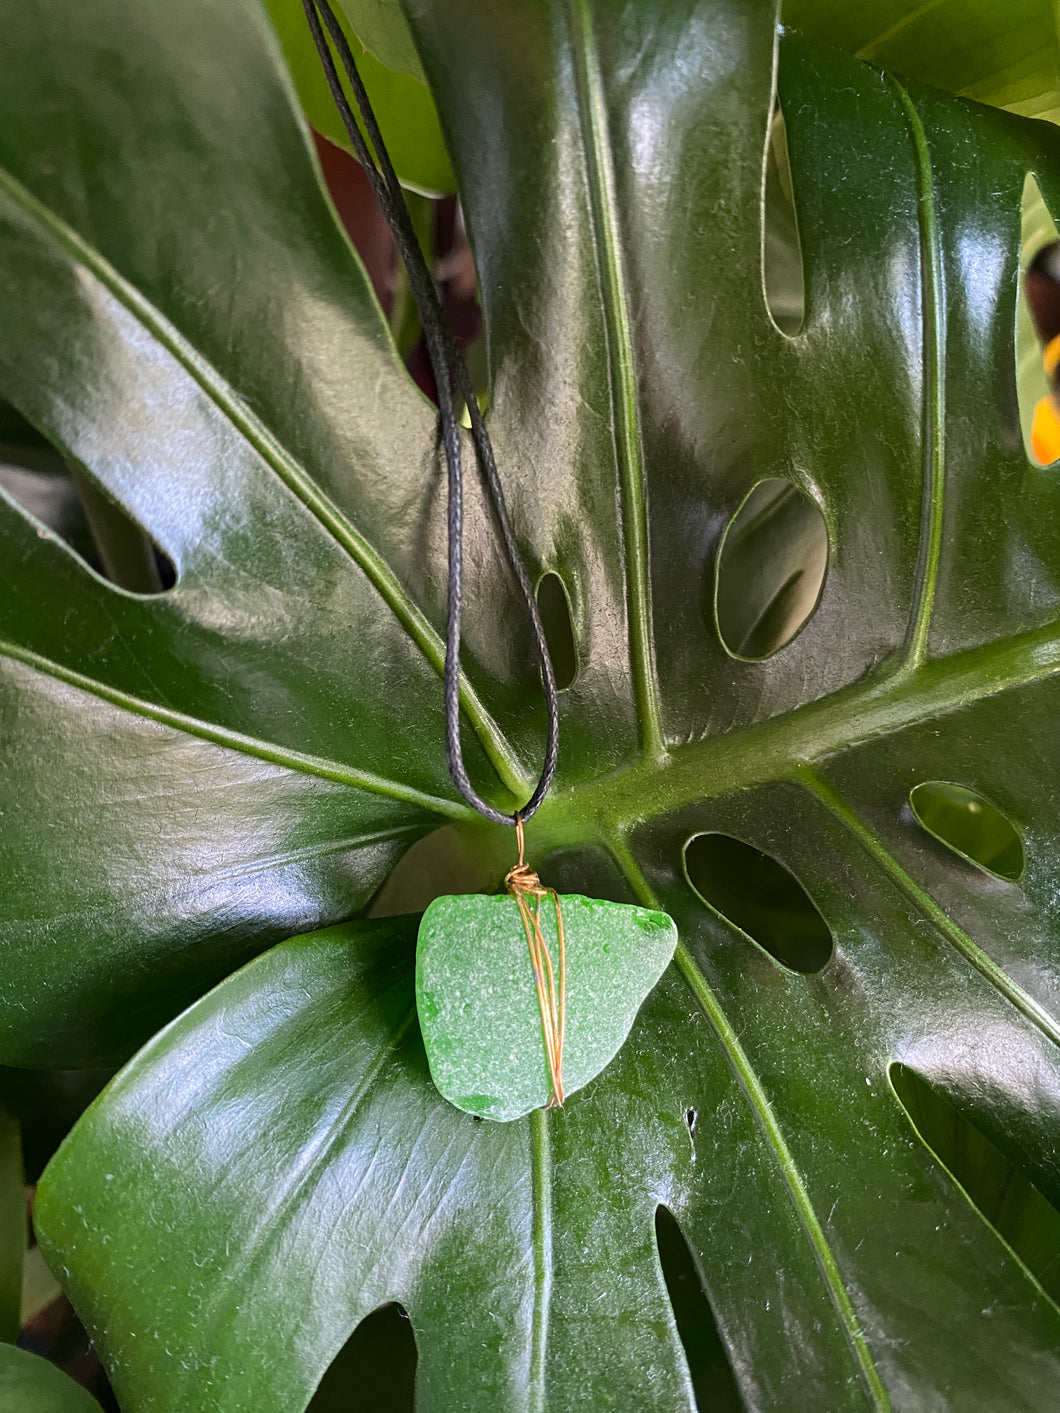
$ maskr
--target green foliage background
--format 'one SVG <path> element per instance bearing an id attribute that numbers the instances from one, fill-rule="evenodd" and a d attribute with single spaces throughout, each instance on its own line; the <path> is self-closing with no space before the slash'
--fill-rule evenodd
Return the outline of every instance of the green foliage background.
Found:
<path id="1" fill-rule="evenodd" d="M 1028 172 L 1057 209 L 1060 139 L 1051 128 L 906 85 L 812 41 L 816 23 L 860 51 L 993 102 L 1055 108 L 1055 30 L 1045 9 L 960 6 L 973 63 L 960 70 L 938 13 L 846 26 L 823 5 L 787 15 L 779 75 L 806 283 L 806 321 L 789 339 L 769 319 L 761 272 L 763 161 L 774 91 L 776 9 L 769 3 L 410 0 L 411 31 L 453 163 L 479 270 L 492 369 L 491 424 L 526 560 L 565 581 L 580 667 L 564 696 L 562 776 L 529 836 L 533 860 L 558 887 L 666 907 L 683 943 L 618 1060 L 562 1111 L 505 1126 L 474 1123 L 431 1089 L 410 999 L 414 918 L 356 920 L 412 843 L 437 829 L 494 881 L 512 846 L 454 802 L 444 769 L 439 682 L 445 582 L 434 415 L 407 378 L 362 271 L 334 221 L 269 21 L 252 0 L 96 0 L 79 8 L 32 0 L 9 15 L 0 133 L 0 394 L 166 551 L 179 579 L 166 595 L 136 595 L 104 581 L 8 499 L 0 507 L 0 843 L 4 868 L 0 1056 L 8 1066 L 78 1067 L 130 1060 L 77 1125 L 40 1183 L 38 1235 L 96 1339 L 126 1409 L 301 1409 L 355 1325 L 384 1300 L 406 1307 L 420 1352 L 416 1395 L 422 1409 L 695 1408 L 691 1373 L 718 1353 L 748 1407 L 1051 1407 L 1060 1325 L 1050 1270 L 1060 1083 L 1056 943 L 1060 515 L 1053 470 L 1028 464 L 1019 431 L 1014 349 L 1023 188 Z M 801 634 L 767 661 L 734 660 L 716 635 L 712 601 L 717 543 L 748 491 L 767 476 L 787 480 L 824 513 L 831 556 L 821 601 Z M 469 515 L 465 735 L 474 776 L 502 804 L 520 800 L 539 757 L 541 726 L 523 627 L 480 508 Z M 835 951 L 817 973 L 789 970 L 701 899 L 684 869 L 688 840 L 713 831 L 738 837 L 792 870 L 826 923 Z M 982 872 L 918 829 L 906 798 L 927 779 L 980 790 L 1019 828 L 1027 864 L 1018 883 Z M 655 1239 L 660 1204 L 675 1216 L 712 1309 L 679 1333 Z"/>

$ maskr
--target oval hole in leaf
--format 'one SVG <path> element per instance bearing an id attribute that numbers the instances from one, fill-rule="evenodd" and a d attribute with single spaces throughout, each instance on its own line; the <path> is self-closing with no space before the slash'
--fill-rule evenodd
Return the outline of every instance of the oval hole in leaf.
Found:
<path id="1" fill-rule="evenodd" d="M 830 960 L 834 944 L 827 924 L 799 881 L 777 859 L 733 837 L 718 832 L 696 835 L 685 844 L 684 861 L 686 875 L 695 892 L 710 906 L 757 942 L 777 961 L 789 969 L 804 974 L 815 974 Z"/>
<path id="2" fill-rule="evenodd" d="M 0 488 L 25 510 L 57 535 L 83 560 L 99 573 L 103 571 L 86 516 L 68 467 L 56 450 L 10 405 L 0 402 Z"/>
<path id="3" fill-rule="evenodd" d="M 745 1406 L 738 1389 L 731 1365 L 691 1251 L 678 1223 L 667 1207 L 658 1206 L 655 1223 L 657 1250 L 680 1339 L 684 1349 L 698 1409 L 712 1413 L 741 1413 Z"/>
<path id="4" fill-rule="evenodd" d="M 572 685 L 577 675 L 578 663 L 570 605 L 563 579 L 553 571 L 543 575 L 537 586 L 537 602 L 558 688 L 562 690 Z"/>
<path id="5" fill-rule="evenodd" d="M 173 562 L 126 512 L 100 490 L 82 471 L 72 470 L 60 453 L 11 407 L 0 404 L 0 488 L 22 508 L 61 539 L 85 565 L 131 593 L 158 594 L 170 589 L 177 581 Z"/>
<path id="6" fill-rule="evenodd" d="M 888 1074 L 893 1089 L 919 1138 L 963 1189 L 970 1201 L 1037 1279 L 1052 1299 L 1060 1301 L 1060 1214 L 1033 1183 L 1025 1170 L 1000 1150 L 941 1090 L 906 1065 L 891 1063 Z"/>
<path id="7" fill-rule="evenodd" d="M 767 308 L 773 322 L 781 333 L 791 337 L 799 332 L 805 317 L 805 275 L 795 205 L 785 122 L 780 103 L 774 103 L 766 154 L 763 215 L 763 280 Z"/>
<path id="8" fill-rule="evenodd" d="M 410 1321 L 400 1304 L 390 1303 L 378 1308 L 361 1321 L 327 1370 L 307 1408 L 307 1413 L 349 1413 L 354 1408 L 370 1410 L 374 1413 L 415 1413 L 414 1387 L 417 1358 L 417 1346 Z"/>
<path id="9" fill-rule="evenodd" d="M 1042 357 L 1051 340 L 1060 334 L 1060 248 L 1057 228 L 1033 175 L 1026 176 L 1021 207 L 1021 255 L 1015 355 L 1020 422 L 1026 453 L 1031 463 L 1044 466 L 1060 458 L 1060 407 L 1056 407 Z"/>
<path id="10" fill-rule="evenodd" d="M 972 789 L 948 782 L 930 781 L 914 786 L 909 795 L 910 805 L 919 824 L 930 834 L 965 859 L 997 877 L 1010 881 L 1019 881 L 1024 871 L 1024 850 L 1020 835 L 1007 817 L 987 799 Z"/>
<path id="11" fill-rule="evenodd" d="M 761 661 L 790 643 L 811 616 L 820 599 L 828 567 L 828 532 L 821 509 L 790 482 L 775 477 L 758 482 L 750 491 L 726 527 L 719 549 L 714 584 L 714 618 L 725 649 L 737 659 Z"/>

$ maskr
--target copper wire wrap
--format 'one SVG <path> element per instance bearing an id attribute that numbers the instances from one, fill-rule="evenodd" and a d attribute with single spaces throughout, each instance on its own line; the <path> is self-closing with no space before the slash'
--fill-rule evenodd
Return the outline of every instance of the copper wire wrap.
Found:
<path id="1" fill-rule="evenodd" d="M 552 1086 L 548 1108 L 562 1107 L 564 1100 L 562 1072 L 566 1011 L 566 949 L 564 927 L 559 897 L 555 890 L 542 885 L 538 876 L 525 864 L 523 823 L 520 814 L 515 815 L 519 855 L 517 864 L 506 874 L 506 887 L 517 903 L 524 927 L 532 965 L 540 1012 L 544 1045 Z M 556 916 L 558 947 L 558 974 L 540 924 L 540 904 L 545 897 L 552 897 Z"/>

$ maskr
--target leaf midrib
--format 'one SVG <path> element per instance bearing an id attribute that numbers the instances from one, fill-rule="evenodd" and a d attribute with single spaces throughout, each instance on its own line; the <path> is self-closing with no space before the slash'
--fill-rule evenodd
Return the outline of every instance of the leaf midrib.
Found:
<path id="1" fill-rule="evenodd" d="M 758 784 L 796 779 L 800 766 L 957 711 L 985 699 L 1060 674 L 1060 623 L 1054 623 L 926 663 L 911 672 L 895 673 L 888 663 L 871 677 L 770 719 L 672 748 L 664 762 L 639 761 L 603 777 L 579 785 L 546 801 L 534 823 L 537 840 L 550 848 L 585 840 L 589 818 L 608 832 L 627 829 L 638 822 Z"/>
<path id="2" fill-rule="evenodd" d="M 621 833 L 637 822 L 757 784 L 796 779 L 801 766 L 966 707 L 991 696 L 1060 674 L 1060 623 L 927 663 L 909 676 L 883 673 L 770 720 L 671 749 L 664 763 L 642 759 L 611 774 L 550 795 L 533 823 L 535 846 L 543 850 L 586 841 L 598 829 Z M 0 657 L 6 656 L 133 713 L 184 733 L 289 769 L 407 802 L 448 819 L 469 824 L 477 819 L 468 806 L 344 764 L 255 738 L 133 696 L 10 642 L 0 641 Z"/>
<path id="3" fill-rule="evenodd" d="M 658 762 L 666 756 L 654 642 L 648 544 L 646 491 L 636 371 L 612 160 L 603 87 L 588 0 L 566 0 L 580 125 L 590 200 L 590 227 L 594 243 L 603 310 L 626 570 L 626 597 L 631 675 L 642 752 L 646 760 Z"/>
<path id="4" fill-rule="evenodd" d="M 925 128 L 908 92 L 895 78 L 887 78 L 897 97 L 909 127 L 915 155 L 918 222 L 920 237 L 921 291 L 924 380 L 923 414 L 924 434 L 924 475 L 919 549 L 910 619 L 903 655 L 904 670 L 921 665 L 925 659 L 941 559 L 945 481 L 945 327 L 941 245 L 930 155 Z"/>
<path id="5" fill-rule="evenodd" d="M 294 496 L 359 567 L 440 679 L 444 672 L 445 644 L 381 555 L 318 486 L 303 467 L 242 400 L 218 371 L 147 298 L 119 273 L 101 253 L 19 181 L 8 169 L 0 166 L 0 191 L 39 228 L 42 238 L 58 246 L 69 259 L 87 269 L 124 309 L 165 349 Z M 461 706 L 486 755 L 505 787 L 518 797 L 528 790 L 528 779 L 512 747 L 473 688 L 461 678 Z"/>
<path id="6" fill-rule="evenodd" d="M 534 1298 L 531 1332 L 529 1391 L 531 1413 L 547 1413 L 547 1366 L 553 1280 L 553 1225 L 552 1164 L 548 1110 L 536 1109 L 529 1115 L 532 1218 L 532 1243 Z"/>

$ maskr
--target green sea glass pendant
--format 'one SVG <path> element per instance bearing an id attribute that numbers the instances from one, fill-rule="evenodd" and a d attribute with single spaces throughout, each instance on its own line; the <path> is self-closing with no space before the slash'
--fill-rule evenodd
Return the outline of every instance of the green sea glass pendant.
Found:
<path id="1" fill-rule="evenodd" d="M 542 1011 L 523 914 L 517 897 L 470 895 L 439 897 L 426 909 L 419 928 L 416 967 L 416 1000 L 432 1078 L 442 1095 L 459 1109 L 495 1121 L 512 1121 L 555 1100 Z M 566 894 L 560 898 L 565 939 L 565 1020 L 562 1053 L 562 1091 L 568 1096 L 585 1086 L 612 1060 L 627 1037 L 639 1009 L 672 958 L 677 940 L 675 924 L 664 912 Z M 558 985 L 560 939 L 551 896 L 539 899 L 539 921 Z"/>

